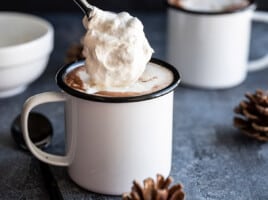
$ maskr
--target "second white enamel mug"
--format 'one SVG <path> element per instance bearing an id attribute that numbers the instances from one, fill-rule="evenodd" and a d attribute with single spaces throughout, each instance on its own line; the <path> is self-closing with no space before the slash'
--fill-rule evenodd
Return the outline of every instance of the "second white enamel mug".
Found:
<path id="1" fill-rule="evenodd" d="M 250 43 L 251 28 L 252 20 L 268 23 L 268 14 L 264 12 L 255 12 L 256 5 L 254 0 L 249 0 L 249 6 L 232 11 L 212 12 L 194 11 L 181 8 L 168 4 L 168 11 L 167 60 L 172 64 L 180 71 L 182 78 L 182 83 L 192 86 L 210 89 L 219 89 L 232 87 L 237 85 L 245 80 L 248 71 L 258 70 L 268 66 L 268 56 L 249 62 L 248 59 Z"/>

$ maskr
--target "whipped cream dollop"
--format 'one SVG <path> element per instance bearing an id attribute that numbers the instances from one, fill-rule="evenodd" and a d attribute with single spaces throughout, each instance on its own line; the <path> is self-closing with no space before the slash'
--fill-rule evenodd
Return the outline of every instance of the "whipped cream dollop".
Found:
<path id="1" fill-rule="evenodd" d="M 152 56 L 153 50 L 150 46 L 145 36 L 143 29 L 143 25 L 140 20 L 132 16 L 126 12 L 122 12 L 117 14 L 96 8 L 95 7 L 91 13 L 90 21 L 85 17 L 83 21 L 84 26 L 87 30 L 83 40 L 83 55 L 86 59 L 85 63 L 87 72 L 89 76 L 89 83 L 92 87 L 96 87 L 100 89 L 108 89 L 112 87 L 126 87 L 131 85 L 136 82 L 145 70 L 147 64 Z"/>
<path id="2" fill-rule="evenodd" d="M 237 9 L 238 8 L 247 6 L 249 3 L 249 1 L 247 0 L 169 0 L 169 3 L 177 5 L 186 9 L 197 11 L 204 11 L 215 12 L 233 9 Z"/>

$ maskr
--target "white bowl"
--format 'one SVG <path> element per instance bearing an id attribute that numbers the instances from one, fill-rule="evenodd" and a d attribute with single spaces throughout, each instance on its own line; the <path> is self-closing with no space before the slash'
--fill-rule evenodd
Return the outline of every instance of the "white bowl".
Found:
<path id="1" fill-rule="evenodd" d="M 20 93 L 24 91 L 30 83 L 37 79 L 42 74 L 46 67 L 51 53 L 53 49 L 54 35 L 54 31 L 52 25 L 45 20 L 33 15 L 11 12 L 0 12 L 0 98 L 12 96 Z"/>

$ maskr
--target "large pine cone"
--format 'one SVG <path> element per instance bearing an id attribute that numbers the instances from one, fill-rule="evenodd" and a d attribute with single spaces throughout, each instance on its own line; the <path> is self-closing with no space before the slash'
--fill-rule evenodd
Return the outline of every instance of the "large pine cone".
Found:
<path id="1" fill-rule="evenodd" d="M 144 183 L 144 187 L 143 187 L 136 181 L 133 182 L 132 192 L 123 194 L 123 200 L 183 200 L 185 195 L 182 189 L 183 189 L 182 185 L 178 184 L 174 185 L 170 188 L 169 187 L 172 182 L 173 181 L 171 177 L 169 177 L 166 179 L 161 175 L 157 175 L 157 179 L 155 184 L 155 182 L 152 178 L 148 178 L 143 181 Z"/>
<path id="2" fill-rule="evenodd" d="M 248 99 L 243 101 L 233 110 L 238 114 L 238 116 L 234 118 L 234 126 L 238 128 L 245 134 L 250 137 L 254 138 L 260 141 L 268 141 L 268 91 L 257 90 L 254 94 L 248 93 L 245 94 L 245 97 Z"/>

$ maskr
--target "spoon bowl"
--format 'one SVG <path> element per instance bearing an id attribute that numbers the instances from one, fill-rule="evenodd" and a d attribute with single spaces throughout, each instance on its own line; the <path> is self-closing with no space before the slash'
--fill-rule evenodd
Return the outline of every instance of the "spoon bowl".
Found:
<path id="1" fill-rule="evenodd" d="M 45 116 L 35 112 L 31 112 L 29 116 L 29 129 L 30 137 L 34 144 L 38 147 L 43 149 L 48 147 L 51 143 L 53 133 L 53 129 L 51 124 L 50 122 Z M 22 149 L 27 150 L 27 147 L 25 143 L 21 129 L 21 117 L 19 114 L 12 123 L 11 128 L 11 133 L 14 140 L 18 146 Z"/>

